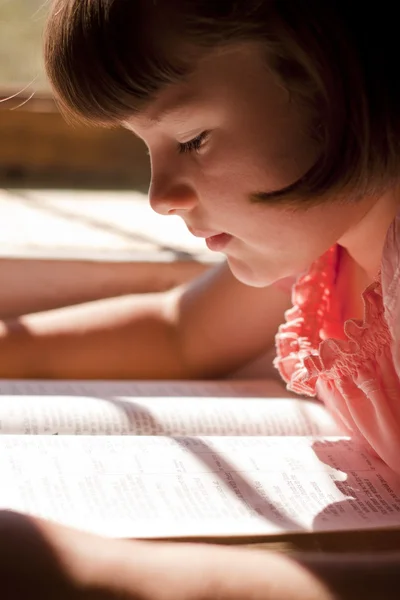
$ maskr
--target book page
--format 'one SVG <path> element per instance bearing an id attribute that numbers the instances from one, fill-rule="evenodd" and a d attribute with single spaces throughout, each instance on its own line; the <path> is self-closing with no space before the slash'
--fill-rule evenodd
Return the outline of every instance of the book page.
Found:
<path id="1" fill-rule="evenodd" d="M 41 437 L 29 436 L 1 436 L 0 441 L 0 507 L 47 518 L 67 525 L 107 536 L 138 538 L 205 536 L 249 536 L 281 534 L 286 532 L 344 530 L 396 526 L 400 526 L 400 478 L 381 463 L 363 452 L 354 442 L 346 438 L 311 439 L 303 437 L 299 438 L 213 437 L 193 438 L 86 436 Z"/>
<path id="2" fill-rule="evenodd" d="M 276 382 L 235 382 L 231 381 L 213 382 L 35 382 L 0 382 L 0 434 L 81 435 L 300 435 L 331 435 L 340 433 L 324 407 L 318 402 L 292 397 Z"/>

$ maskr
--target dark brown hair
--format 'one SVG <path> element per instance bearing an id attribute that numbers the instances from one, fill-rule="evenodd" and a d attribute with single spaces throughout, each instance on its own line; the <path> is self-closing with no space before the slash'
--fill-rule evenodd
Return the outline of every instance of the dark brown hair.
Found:
<path id="1" fill-rule="evenodd" d="M 400 85 L 397 70 L 397 20 L 389 1 L 359 3 L 345 0 L 54 0 L 45 36 L 45 58 L 48 75 L 63 111 L 85 121 L 106 125 L 117 124 L 146 106 L 164 86 L 179 81 L 190 73 L 201 53 L 226 44 L 247 41 L 263 42 L 267 63 L 280 77 L 294 99 L 308 107 L 312 115 L 310 134 L 320 145 L 320 158 L 309 172 L 291 187 L 291 195 L 314 201 L 334 192 L 345 198 L 378 193 L 397 182 L 400 172 Z"/>

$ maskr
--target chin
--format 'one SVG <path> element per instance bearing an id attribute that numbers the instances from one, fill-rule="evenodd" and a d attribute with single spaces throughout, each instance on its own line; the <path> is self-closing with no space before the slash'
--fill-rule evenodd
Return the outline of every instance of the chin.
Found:
<path id="1" fill-rule="evenodd" d="M 249 286 L 262 288 L 271 285 L 280 278 L 268 276 L 268 273 L 264 270 L 251 267 L 246 263 L 234 258 L 228 256 L 227 259 L 228 264 L 233 275 L 242 283 Z"/>

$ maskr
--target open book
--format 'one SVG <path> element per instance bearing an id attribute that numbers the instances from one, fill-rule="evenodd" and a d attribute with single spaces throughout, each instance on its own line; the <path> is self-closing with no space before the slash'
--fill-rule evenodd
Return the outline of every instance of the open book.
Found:
<path id="1" fill-rule="evenodd" d="M 262 381 L 190 382 L 57 382 L 1 381 L 0 389 L 0 509 L 8 508 L 107 536 L 137 538 L 263 537 L 296 532 L 364 529 L 400 526 L 400 478 L 353 441 L 342 435 L 319 402 L 290 397 L 278 383 Z"/>

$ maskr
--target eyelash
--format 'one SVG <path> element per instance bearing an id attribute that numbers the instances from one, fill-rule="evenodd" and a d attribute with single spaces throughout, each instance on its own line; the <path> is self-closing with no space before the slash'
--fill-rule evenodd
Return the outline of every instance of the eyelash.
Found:
<path id="1" fill-rule="evenodd" d="M 199 152 L 199 151 L 209 135 L 209 131 L 205 131 L 201 133 L 201 134 L 189 141 L 184 143 L 178 143 L 178 152 L 181 154 L 193 152 Z"/>

